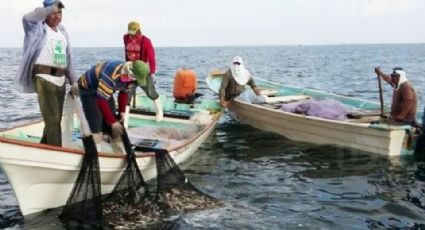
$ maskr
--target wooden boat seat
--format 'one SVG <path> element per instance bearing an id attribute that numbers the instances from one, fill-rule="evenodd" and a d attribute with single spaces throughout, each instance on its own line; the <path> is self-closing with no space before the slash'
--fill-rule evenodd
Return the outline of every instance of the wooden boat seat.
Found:
<path id="1" fill-rule="evenodd" d="M 266 103 L 270 104 L 281 103 L 288 103 L 293 102 L 302 101 L 310 99 L 310 96 L 304 95 L 291 95 L 287 96 L 281 96 L 271 97 L 267 97 L 266 102 Z"/>
<path id="2" fill-rule="evenodd" d="M 278 92 L 276 90 L 272 89 L 260 89 L 260 93 L 261 95 L 270 96 L 276 96 Z"/>
<path id="3" fill-rule="evenodd" d="M 133 142 L 133 146 L 135 146 L 135 150 L 138 151 L 145 151 L 143 152 L 151 151 L 166 150 L 168 146 L 169 148 L 169 143 L 168 143 L 164 141 L 153 139 L 140 139 L 138 140 Z"/>
<path id="4" fill-rule="evenodd" d="M 34 136 L 23 133 L 25 132 L 20 131 L 19 132 L 11 134 L 4 134 L 0 135 L 0 137 L 8 138 L 22 141 L 26 141 L 35 143 L 39 143 L 41 139 L 41 137 Z"/>
<path id="5" fill-rule="evenodd" d="M 375 121 L 379 121 L 380 120 L 380 116 L 366 116 L 368 117 L 353 118 L 349 118 L 346 120 L 344 120 L 352 123 L 370 123 Z"/>
<path id="6" fill-rule="evenodd" d="M 182 111 L 174 110 L 171 110 L 167 111 L 162 112 L 164 113 L 164 117 L 174 118 L 181 119 L 189 120 L 194 114 L 194 112 L 190 111 Z M 143 115 L 155 116 L 157 112 L 139 108 L 131 108 L 130 111 L 130 113 L 138 114 Z"/>
<path id="7" fill-rule="evenodd" d="M 381 114 L 380 110 L 359 110 L 357 111 L 353 111 L 352 113 L 348 114 L 347 115 L 348 118 L 353 119 L 359 119 L 365 117 L 375 116 L 379 116 Z M 386 114 L 385 116 L 387 116 Z"/>

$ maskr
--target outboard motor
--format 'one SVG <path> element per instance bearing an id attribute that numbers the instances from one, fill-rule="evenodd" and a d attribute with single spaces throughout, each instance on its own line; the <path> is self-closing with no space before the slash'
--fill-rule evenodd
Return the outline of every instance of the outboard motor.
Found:
<path id="1" fill-rule="evenodd" d="M 178 69 L 175 75 L 173 93 L 174 99 L 175 97 L 175 102 L 182 103 L 192 104 L 195 100 L 198 97 L 202 95 L 203 94 L 196 93 L 197 87 L 197 76 L 194 70 L 188 69 Z"/>

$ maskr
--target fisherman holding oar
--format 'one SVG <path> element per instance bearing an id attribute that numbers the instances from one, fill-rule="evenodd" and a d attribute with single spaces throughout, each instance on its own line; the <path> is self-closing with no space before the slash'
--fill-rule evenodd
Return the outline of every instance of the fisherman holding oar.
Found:
<path id="1" fill-rule="evenodd" d="M 146 80 L 149 73 L 149 67 L 142 61 L 128 62 L 108 60 L 97 64 L 93 66 L 80 77 L 78 81 L 80 92 L 80 96 L 84 112 L 88 121 L 95 142 L 97 146 L 97 150 L 100 151 L 101 143 L 103 139 L 103 131 L 110 132 L 111 136 L 111 146 L 114 153 L 123 153 L 123 146 L 121 141 L 121 137 L 124 128 L 116 118 L 115 113 L 116 109 L 113 97 L 114 92 L 119 91 L 118 100 L 118 109 L 121 119 L 123 119 L 128 99 L 128 93 L 132 86 L 136 84 L 141 87 L 146 86 Z"/>
<path id="2" fill-rule="evenodd" d="M 408 124 L 413 126 L 417 126 L 416 117 L 417 101 L 417 97 L 414 89 L 412 85 L 408 80 L 405 71 L 399 67 L 393 68 L 393 72 L 390 74 L 386 74 L 381 71 L 380 67 L 376 67 L 375 72 L 377 76 L 381 78 L 388 83 L 394 88 L 390 115 L 389 122 L 394 123 L 399 123 Z"/>
<path id="3" fill-rule="evenodd" d="M 393 92 L 393 96 L 390 115 L 389 119 L 389 123 L 396 124 L 406 124 L 411 126 L 417 128 L 421 134 L 416 143 L 415 155 L 418 155 L 420 151 L 422 156 L 425 148 L 425 138 L 423 134 L 423 129 L 416 120 L 417 100 L 417 96 L 414 89 L 412 85 L 408 80 L 405 72 L 402 68 L 398 67 L 393 68 L 393 72 L 390 74 L 385 74 L 381 71 L 380 67 L 376 67 L 375 71 L 378 77 L 380 77 L 388 83 L 394 88 Z"/>

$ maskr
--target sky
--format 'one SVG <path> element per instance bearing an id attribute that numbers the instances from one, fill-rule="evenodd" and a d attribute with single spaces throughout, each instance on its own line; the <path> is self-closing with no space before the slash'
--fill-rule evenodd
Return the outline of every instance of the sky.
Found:
<path id="1" fill-rule="evenodd" d="M 135 20 L 141 23 L 143 33 L 150 38 L 155 47 L 219 46 L 242 46 L 303 45 L 362 44 L 413 43 L 425 43 L 425 0 L 207 0 L 66 0 L 62 0 L 66 7 L 63 11 L 63 24 L 70 34 L 72 47 L 122 47 L 122 35 L 126 32 L 128 22 Z M 22 27 L 22 15 L 42 5 L 42 0 L 0 0 L 0 26 L 2 33 L 0 37 L 0 47 L 22 47 L 24 34 Z"/>

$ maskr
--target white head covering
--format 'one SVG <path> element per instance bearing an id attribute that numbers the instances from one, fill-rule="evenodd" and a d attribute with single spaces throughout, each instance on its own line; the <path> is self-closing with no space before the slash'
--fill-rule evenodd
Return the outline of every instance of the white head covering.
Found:
<path id="1" fill-rule="evenodd" d="M 236 56 L 233 58 L 231 70 L 232 76 L 239 85 L 246 85 L 250 78 L 251 77 L 249 71 L 245 69 L 242 58 L 238 56 Z M 239 65 L 238 65 L 234 63 L 239 63 Z"/>
<path id="2" fill-rule="evenodd" d="M 398 84 L 396 88 L 397 92 L 399 90 L 401 86 L 404 82 L 408 81 L 405 71 L 401 70 L 395 70 L 394 72 L 398 74 L 399 74 L 399 79 Z"/>

